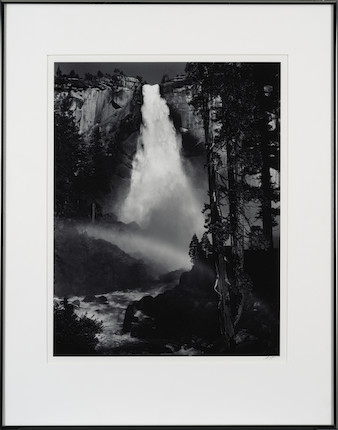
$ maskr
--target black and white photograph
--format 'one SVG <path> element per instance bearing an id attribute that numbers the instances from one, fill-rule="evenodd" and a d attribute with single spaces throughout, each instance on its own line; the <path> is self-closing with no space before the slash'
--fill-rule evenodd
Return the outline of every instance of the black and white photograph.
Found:
<path id="1" fill-rule="evenodd" d="M 280 350 L 280 153 L 281 66 L 279 62 L 54 62 L 54 232 L 53 356 L 279 356 Z"/>

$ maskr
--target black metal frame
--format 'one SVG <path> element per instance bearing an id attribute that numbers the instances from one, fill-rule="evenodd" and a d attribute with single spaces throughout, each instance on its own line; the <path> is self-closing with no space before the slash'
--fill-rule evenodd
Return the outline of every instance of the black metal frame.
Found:
<path id="1" fill-rule="evenodd" d="M 36 430 L 40 429 L 71 430 L 93 429 L 104 430 L 110 429 L 119 430 L 147 430 L 151 429 L 170 430 L 190 430 L 194 429 L 209 430 L 248 430 L 252 429 L 305 430 L 315 430 L 338 429 L 337 417 L 338 413 L 338 373 L 337 369 L 338 353 L 338 344 L 337 340 L 338 320 L 337 310 L 338 304 L 338 293 L 337 289 L 338 283 L 338 255 L 337 251 L 338 237 L 338 171 L 337 114 L 337 90 L 338 86 L 337 65 L 338 9 L 336 0 L 256 0 L 175 0 L 137 0 L 129 1 L 117 0 L 113 1 L 73 0 L 69 1 L 65 0 L 52 1 L 40 0 L 31 1 L 5 0 L 0 0 L 1 54 L 1 137 L 1 222 L 0 230 L 1 244 L 1 262 L 0 269 L 1 273 L 0 310 L 1 324 L 0 361 L 1 367 L 0 386 L 1 390 L 0 395 L 1 402 L 0 415 L 0 428 L 5 430 L 18 429 Z M 5 132 L 4 128 L 5 118 L 5 79 L 4 75 L 5 53 L 5 4 L 142 4 L 239 4 L 243 5 L 256 4 L 272 4 L 317 5 L 330 4 L 334 6 L 333 21 L 333 28 L 334 32 L 332 44 L 333 56 L 333 110 L 334 114 L 333 119 L 334 139 L 333 158 L 332 163 L 334 175 L 333 180 L 334 184 L 332 208 L 334 217 L 332 249 L 333 267 L 333 328 L 333 373 L 334 379 L 333 390 L 333 425 L 329 426 L 318 425 L 304 426 L 282 426 L 278 425 L 272 426 L 263 425 L 241 426 L 118 426 L 3 426 L 3 396 L 4 354 L 4 293 L 5 243 L 4 239 L 5 225 L 5 205 L 6 201 L 5 178 Z"/>

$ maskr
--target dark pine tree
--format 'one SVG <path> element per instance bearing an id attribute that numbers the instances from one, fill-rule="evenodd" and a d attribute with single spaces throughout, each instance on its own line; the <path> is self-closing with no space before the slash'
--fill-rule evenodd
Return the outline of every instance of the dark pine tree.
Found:
<path id="1" fill-rule="evenodd" d="M 210 230 L 212 237 L 213 255 L 217 280 L 217 290 L 219 295 L 220 325 L 220 329 L 226 343 L 229 347 L 234 334 L 234 329 L 231 308 L 230 285 L 226 268 L 224 235 L 222 233 L 223 221 L 216 176 L 216 166 L 218 155 L 215 150 L 212 116 L 215 98 L 218 94 L 217 82 L 215 79 L 215 67 L 213 63 L 188 63 L 186 67 L 187 78 L 191 83 L 192 99 L 191 104 L 202 117 L 207 158 L 206 162 L 208 173 L 209 195 L 210 203 L 208 207 L 210 211 Z"/>
<path id="2" fill-rule="evenodd" d="M 280 171 L 279 155 L 280 139 L 280 83 L 279 79 L 280 75 L 279 68 L 279 64 L 258 64 L 255 69 L 255 80 L 258 90 L 260 113 L 260 130 L 261 142 L 260 146 L 261 156 L 261 207 L 260 216 L 262 220 L 263 232 L 268 249 L 273 248 L 273 228 L 275 224 L 275 216 L 279 214 L 278 209 L 272 207 L 272 202 L 279 202 L 279 191 L 272 182 L 270 171 L 271 168 Z"/>
<path id="3" fill-rule="evenodd" d="M 197 237 L 196 234 L 194 234 L 190 243 L 189 248 L 189 256 L 192 263 L 192 264 L 196 264 L 199 258 L 199 242 Z"/>
<path id="4" fill-rule="evenodd" d="M 73 305 L 69 303 L 67 297 L 59 304 L 54 305 L 54 355 L 91 355 L 95 354 L 95 349 L 98 343 L 97 335 L 101 333 L 103 329 L 103 325 L 102 322 L 86 317 L 88 316 L 79 317 L 75 314 Z"/>
<path id="5" fill-rule="evenodd" d="M 79 179 L 81 171 L 81 162 L 83 146 L 82 140 L 78 133 L 72 118 L 68 113 L 67 99 L 64 99 L 59 110 L 55 112 L 54 121 L 54 158 L 55 162 L 54 167 L 55 207 L 55 212 L 56 216 L 67 217 L 72 217 L 78 215 L 79 201 Z"/>

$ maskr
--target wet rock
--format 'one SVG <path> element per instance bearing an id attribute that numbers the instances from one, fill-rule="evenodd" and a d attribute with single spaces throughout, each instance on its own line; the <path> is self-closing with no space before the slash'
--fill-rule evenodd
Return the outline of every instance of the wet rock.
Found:
<path id="1" fill-rule="evenodd" d="M 98 303 L 104 304 L 108 304 L 108 300 L 107 297 L 102 295 L 102 296 L 97 297 L 95 301 Z"/>
<path id="2" fill-rule="evenodd" d="M 83 300 L 83 302 L 95 302 L 96 299 L 94 295 L 87 295 Z"/>
<path id="3" fill-rule="evenodd" d="M 80 307 L 80 301 L 78 300 L 73 300 L 75 301 L 71 302 L 72 305 L 78 307 Z"/>
<path id="4" fill-rule="evenodd" d="M 83 300 L 83 302 L 92 302 L 102 304 L 108 304 L 108 300 L 107 297 L 102 295 L 102 296 L 97 297 L 94 295 L 87 295 Z"/>
<path id="5" fill-rule="evenodd" d="M 191 86 L 184 80 L 177 81 L 173 80 L 169 80 L 169 81 L 161 85 L 161 94 L 169 106 L 172 119 L 176 128 L 182 135 L 182 139 L 183 149 L 189 152 L 199 152 L 204 150 L 204 131 L 202 117 L 195 112 L 193 107 L 189 103 L 191 99 Z"/>

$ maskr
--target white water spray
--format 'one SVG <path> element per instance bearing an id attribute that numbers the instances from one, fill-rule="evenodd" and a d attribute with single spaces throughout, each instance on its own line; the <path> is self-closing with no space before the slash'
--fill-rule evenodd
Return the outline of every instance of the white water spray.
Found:
<path id="1" fill-rule="evenodd" d="M 192 187 L 183 169 L 180 153 L 181 145 L 181 136 L 177 134 L 174 126 L 169 116 L 170 112 L 165 100 L 161 98 L 158 85 L 143 85 L 142 125 L 138 149 L 134 159 L 130 190 L 122 208 L 120 216 L 122 221 L 126 223 L 134 221 L 144 229 L 148 230 L 152 234 L 166 241 L 174 242 L 186 249 L 194 233 L 200 235 L 203 231 L 204 219 L 201 212 L 202 204 L 197 201 Z"/>

